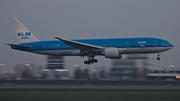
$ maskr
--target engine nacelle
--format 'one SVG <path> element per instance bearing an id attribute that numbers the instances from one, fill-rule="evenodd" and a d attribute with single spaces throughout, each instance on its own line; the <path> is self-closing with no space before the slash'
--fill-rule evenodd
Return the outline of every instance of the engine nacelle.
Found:
<path id="1" fill-rule="evenodd" d="M 121 53 L 120 55 L 118 49 L 119 48 L 115 48 L 111 47 L 112 48 L 106 48 L 104 49 L 104 53 L 103 53 L 106 58 L 115 59 L 123 58 L 122 57 Z"/>

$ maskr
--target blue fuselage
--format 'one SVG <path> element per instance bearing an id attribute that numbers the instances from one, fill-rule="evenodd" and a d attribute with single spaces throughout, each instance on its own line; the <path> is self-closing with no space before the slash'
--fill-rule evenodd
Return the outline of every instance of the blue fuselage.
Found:
<path id="1" fill-rule="evenodd" d="M 172 48 L 173 46 L 171 43 L 166 40 L 157 38 L 111 38 L 107 39 L 85 39 L 73 40 L 75 41 L 87 44 L 98 46 L 105 48 L 111 47 L 118 48 L 119 52 L 119 54 L 133 54 L 154 53 L 158 53 L 166 51 Z M 25 48 L 13 46 L 10 47 L 13 49 L 24 51 L 41 54 L 47 55 L 66 56 L 79 56 L 80 54 L 79 55 L 80 50 L 75 49 L 72 47 L 66 44 L 62 41 L 58 40 L 52 40 L 48 41 L 41 41 L 25 43 L 20 44 L 18 45 L 31 46 L 31 48 Z M 95 54 L 99 55 L 104 55 L 100 53 L 102 52 L 98 53 Z"/>

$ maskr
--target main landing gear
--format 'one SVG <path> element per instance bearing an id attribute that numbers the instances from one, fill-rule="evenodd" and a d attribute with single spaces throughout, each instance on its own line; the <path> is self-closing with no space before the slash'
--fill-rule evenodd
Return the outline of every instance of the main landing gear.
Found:
<path id="1" fill-rule="evenodd" d="M 93 65 L 93 63 L 97 63 L 99 61 L 96 59 L 94 59 L 95 55 L 93 54 L 89 54 L 88 59 L 87 61 L 84 61 L 84 64 L 88 64 L 88 65 L 92 63 Z"/>
<path id="2" fill-rule="evenodd" d="M 160 53 L 158 53 L 157 61 L 158 60 L 159 62 L 160 58 Z"/>
<path id="3" fill-rule="evenodd" d="M 99 61 L 96 59 L 92 59 L 90 60 L 84 61 L 84 65 L 85 64 L 97 63 Z"/>

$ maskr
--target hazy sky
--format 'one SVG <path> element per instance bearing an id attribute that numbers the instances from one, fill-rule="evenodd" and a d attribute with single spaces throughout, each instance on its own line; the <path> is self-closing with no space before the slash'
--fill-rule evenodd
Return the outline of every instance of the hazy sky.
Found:
<path id="1" fill-rule="evenodd" d="M 83 38 L 96 38 L 119 37 L 156 37 L 165 39 L 173 43 L 175 47 L 171 50 L 166 52 L 161 55 L 161 60 L 159 61 L 156 60 L 157 54 L 151 55 L 154 64 L 154 68 L 166 67 L 170 64 L 174 64 L 176 67 L 180 67 L 179 55 L 180 49 L 179 41 L 180 39 L 180 0 L 27 0 L 1 0 L 0 3 L 0 48 L 0 63 L 4 63 L 8 66 L 4 67 L 0 67 L 0 71 L 14 70 L 12 68 L 15 64 L 28 63 L 32 63 L 36 64 L 45 65 L 46 60 L 45 56 L 36 54 L 12 50 L 4 44 L 9 43 L 18 43 L 18 40 L 15 34 L 15 32 L 10 22 L 9 18 L 14 17 L 18 18 L 26 27 L 30 30 L 41 40 L 52 40 L 56 36 L 70 39 Z M 73 68 L 72 64 L 80 64 L 81 67 L 86 67 L 82 62 L 87 58 L 73 57 L 66 57 L 66 68 Z M 107 67 L 111 65 L 110 59 L 106 59 L 103 57 L 96 57 L 100 60 L 97 64 L 89 65 L 90 68 L 103 65 Z"/>

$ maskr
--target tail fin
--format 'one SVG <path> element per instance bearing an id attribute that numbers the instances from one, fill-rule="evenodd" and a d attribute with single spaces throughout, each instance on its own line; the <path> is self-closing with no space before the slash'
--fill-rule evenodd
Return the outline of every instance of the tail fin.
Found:
<path id="1" fill-rule="evenodd" d="M 14 28 L 17 36 L 20 42 L 21 43 L 30 42 L 39 41 L 39 39 L 30 31 L 17 19 L 15 18 L 11 18 L 11 21 Z"/>

